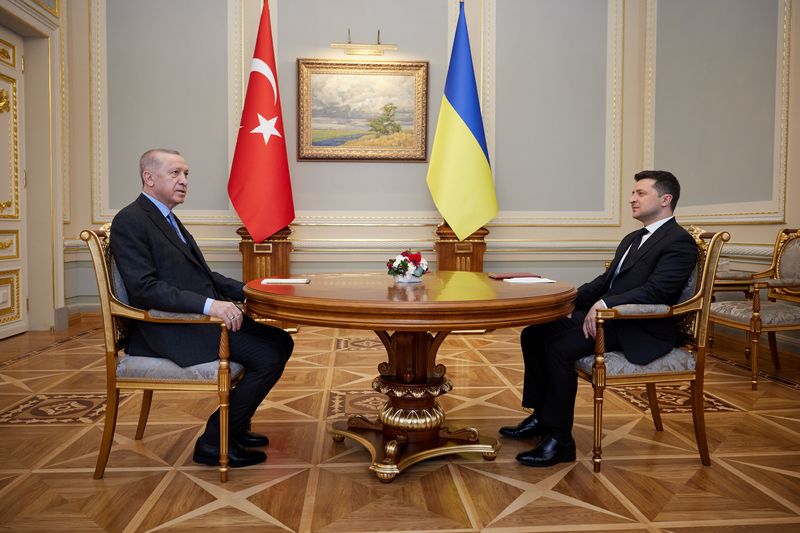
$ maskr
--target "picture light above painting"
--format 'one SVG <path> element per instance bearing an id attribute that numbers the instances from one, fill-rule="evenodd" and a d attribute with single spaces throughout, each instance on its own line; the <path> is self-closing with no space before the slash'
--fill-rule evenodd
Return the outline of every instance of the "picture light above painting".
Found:
<path id="1" fill-rule="evenodd" d="M 427 157 L 427 109 L 428 63 L 407 61 L 385 62 L 367 62 L 313 59 L 298 59 L 298 160 L 314 160 L 425 161 Z"/>

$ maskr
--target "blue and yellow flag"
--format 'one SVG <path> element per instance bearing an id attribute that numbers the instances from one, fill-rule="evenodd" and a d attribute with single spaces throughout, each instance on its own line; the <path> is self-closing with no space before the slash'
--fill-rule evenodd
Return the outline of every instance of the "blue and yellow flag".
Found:
<path id="1" fill-rule="evenodd" d="M 498 208 L 481 114 L 464 11 L 464 5 L 461 1 L 459 15 L 445 87 L 445 92 L 441 104 L 427 177 L 427 183 L 436 207 L 459 239 L 463 240 L 497 215 Z"/>

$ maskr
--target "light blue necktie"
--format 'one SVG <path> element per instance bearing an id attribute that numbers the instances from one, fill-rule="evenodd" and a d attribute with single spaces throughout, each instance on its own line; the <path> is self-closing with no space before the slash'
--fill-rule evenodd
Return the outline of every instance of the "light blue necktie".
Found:
<path id="1" fill-rule="evenodd" d="M 177 224 L 177 222 L 173 213 L 170 211 L 166 218 L 181 240 L 186 245 L 186 240 L 182 234 Z"/>

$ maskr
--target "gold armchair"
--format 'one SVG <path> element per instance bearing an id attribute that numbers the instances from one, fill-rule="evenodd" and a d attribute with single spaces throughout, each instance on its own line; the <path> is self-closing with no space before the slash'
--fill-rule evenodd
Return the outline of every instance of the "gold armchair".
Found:
<path id="1" fill-rule="evenodd" d="M 656 383 L 690 381 L 693 420 L 696 440 L 702 464 L 710 465 L 703 410 L 703 391 L 708 319 L 715 273 L 723 244 L 731 238 L 727 232 L 712 233 L 704 232 L 698 228 L 690 227 L 689 231 L 693 236 L 698 247 L 698 265 L 687 283 L 679 303 L 673 306 L 661 305 L 623 305 L 613 308 L 598 310 L 595 354 L 581 359 L 575 364 L 579 377 L 592 383 L 594 394 L 594 433 L 593 456 L 594 472 L 601 472 L 603 396 L 605 388 L 612 385 L 646 384 L 652 417 L 657 431 L 663 431 L 656 393 Z M 683 336 L 683 344 L 665 355 L 646 365 L 638 365 L 628 362 L 621 352 L 606 352 L 604 342 L 604 325 L 606 321 L 649 318 L 662 318 L 682 316 L 681 329 Z"/>
<path id="2" fill-rule="evenodd" d="M 83 230 L 79 237 L 86 242 L 90 251 L 98 287 L 106 351 L 107 409 L 101 446 L 94 474 L 95 479 L 102 478 L 108 461 L 114 436 L 121 390 L 143 390 L 143 399 L 135 439 L 142 440 L 150 409 L 154 390 L 209 391 L 219 395 L 220 427 L 220 479 L 227 482 L 228 466 L 228 440 L 229 398 L 230 388 L 243 376 L 243 368 L 237 362 L 228 362 L 228 330 L 222 321 L 203 315 L 165 312 L 157 310 L 147 311 L 128 306 L 126 292 L 110 250 L 110 224 L 98 230 Z M 151 322 L 193 324 L 202 323 L 219 325 L 221 332 L 218 361 L 183 368 L 167 359 L 126 354 L 127 340 L 127 323 L 132 320 Z"/>
<path id="3" fill-rule="evenodd" d="M 748 299 L 744 301 L 724 301 L 712 303 L 710 317 L 710 335 L 715 324 L 720 324 L 746 332 L 745 356 L 750 360 L 752 390 L 757 390 L 758 361 L 760 336 L 762 332 L 767 332 L 770 350 L 775 368 L 780 370 L 780 363 L 777 349 L 776 331 L 800 330 L 800 277 L 800 229 L 787 229 L 780 230 L 777 236 L 771 265 L 767 270 L 744 277 L 718 278 L 715 284 L 717 291 L 744 290 L 748 292 Z M 761 290 L 767 290 L 767 300 L 762 302 Z"/>

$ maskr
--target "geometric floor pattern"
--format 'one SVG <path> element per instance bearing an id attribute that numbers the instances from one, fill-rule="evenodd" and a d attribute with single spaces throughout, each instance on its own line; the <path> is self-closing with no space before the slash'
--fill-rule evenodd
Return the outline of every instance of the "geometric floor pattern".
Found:
<path id="1" fill-rule="evenodd" d="M 143 441 L 133 440 L 141 393 L 123 395 L 117 430 L 104 480 L 91 479 L 102 433 L 105 399 L 101 330 L 87 326 L 71 335 L 30 349 L 17 347 L 20 340 L 0 340 L 0 531 L 142 532 L 146 531 L 329 532 L 485 532 L 586 531 L 753 532 L 800 531 L 800 380 L 760 378 L 758 391 L 751 391 L 748 371 L 730 351 L 708 361 L 706 380 L 706 421 L 712 466 L 702 467 L 696 449 L 690 413 L 685 409 L 685 390 L 679 387 L 659 390 L 665 431 L 655 431 L 640 389 L 609 389 L 605 396 L 603 469 L 596 475 L 591 467 L 592 399 L 590 386 L 580 381 L 575 416 L 578 461 L 540 470 L 517 465 L 514 456 L 534 443 L 503 440 L 495 461 L 484 461 L 480 454 L 461 454 L 435 458 L 415 464 L 384 485 L 367 469 L 371 456 L 355 441 L 333 442 L 325 428 L 350 413 L 374 413 L 384 401 L 370 386 L 385 352 L 372 332 L 302 326 L 295 336 L 296 348 L 282 379 L 253 418 L 253 429 L 270 435 L 267 463 L 231 471 L 228 483 L 220 484 L 217 470 L 192 463 L 192 447 L 215 400 L 207 394 L 156 392 Z M 438 362 L 445 365 L 454 390 L 439 398 L 450 427 L 473 426 L 486 436 L 496 436 L 499 425 L 514 424 L 526 414 L 520 408 L 522 369 L 518 327 L 482 334 L 450 335 L 439 350 Z M 781 360 L 791 367 L 800 354 L 783 352 Z"/>

